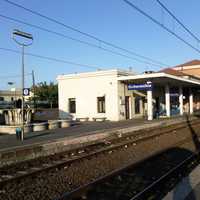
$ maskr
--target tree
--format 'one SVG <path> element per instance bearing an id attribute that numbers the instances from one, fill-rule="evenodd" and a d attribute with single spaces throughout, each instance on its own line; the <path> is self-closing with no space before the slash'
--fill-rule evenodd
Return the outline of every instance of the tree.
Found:
<path id="1" fill-rule="evenodd" d="M 36 101 L 44 101 L 48 102 L 48 105 L 49 103 L 51 108 L 52 108 L 54 104 L 55 105 L 57 106 L 58 102 L 58 85 L 53 83 L 52 81 L 51 83 L 50 81 L 49 86 L 46 81 L 45 82 L 41 82 L 39 83 L 34 87 L 32 87 L 32 92 L 34 92 L 35 100 Z"/>

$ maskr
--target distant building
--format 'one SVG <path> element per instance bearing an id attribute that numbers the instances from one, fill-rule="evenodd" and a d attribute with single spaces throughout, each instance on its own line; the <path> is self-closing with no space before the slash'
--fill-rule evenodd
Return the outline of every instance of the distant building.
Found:
<path id="1" fill-rule="evenodd" d="M 0 101 L 4 101 L 11 102 L 16 100 L 20 98 L 21 94 L 21 92 L 17 91 L 2 90 L 0 92 Z"/>
<path id="2" fill-rule="evenodd" d="M 200 60 L 193 60 L 188 62 L 187 62 L 183 64 L 178 65 L 174 67 L 171 68 L 175 70 L 177 71 L 182 72 L 183 72 L 183 73 L 197 77 L 199 77 L 200 79 Z"/>
<path id="3" fill-rule="evenodd" d="M 187 71 L 185 65 L 185 71 L 181 70 L 177 67 L 173 68 L 168 68 L 158 72 L 152 72 L 141 74 L 136 74 L 119 70 L 109 70 L 75 74 L 63 75 L 59 75 L 57 78 L 58 82 L 59 102 L 59 114 L 60 118 L 66 118 L 70 116 L 76 119 L 85 119 L 94 120 L 104 118 L 108 120 L 115 121 L 130 119 L 140 117 L 145 117 L 149 120 L 151 120 L 155 117 L 169 117 L 173 115 L 183 115 L 183 113 L 188 113 L 192 114 L 195 111 L 200 110 L 200 68 L 192 68 L 198 71 L 194 73 Z"/>
<path id="4" fill-rule="evenodd" d="M 13 102 L 18 100 L 21 99 L 21 90 L 13 88 L 10 90 L 0 90 L 0 102 L 4 101 L 5 102 Z M 25 96 L 24 98 L 26 102 L 27 101 L 30 99 L 31 96 L 32 98 L 33 94 L 31 91 L 29 96 Z"/>

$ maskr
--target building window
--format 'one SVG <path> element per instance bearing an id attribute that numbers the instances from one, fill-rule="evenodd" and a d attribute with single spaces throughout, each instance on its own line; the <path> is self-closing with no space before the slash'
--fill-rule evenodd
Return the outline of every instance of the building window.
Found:
<path id="1" fill-rule="evenodd" d="M 69 112 L 72 113 L 76 113 L 76 99 L 74 98 L 70 98 L 69 101 Z"/>
<path id="2" fill-rule="evenodd" d="M 135 114 L 139 114 L 140 112 L 140 97 L 135 97 Z"/>
<path id="3" fill-rule="evenodd" d="M 0 101 L 4 101 L 4 97 L 0 97 Z"/>
<path id="4" fill-rule="evenodd" d="M 98 113 L 105 113 L 105 97 L 97 97 L 97 109 Z"/>

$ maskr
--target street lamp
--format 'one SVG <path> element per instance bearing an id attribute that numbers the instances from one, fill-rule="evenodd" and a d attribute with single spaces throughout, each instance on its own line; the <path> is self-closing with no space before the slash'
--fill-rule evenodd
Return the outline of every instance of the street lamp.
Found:
<path id="1" fill-rule="evenodd" d="M 25 139 L 24 138 L 24 97 L 23 93 L 24 87 L 24 47 L 26 46 L 30 46 L 33 42 L 33 36 L 30 34 L 25 32 L 19 31 L 21 30 L 14 29 L 13 32 L 12 37 L 13 35 L 13 40 L 22 47 L 22 86 L 21 91 L 22 95 L 21 93 L 22 102 L 21 106 L 22 112 L 22 118 L 21 135 L 21 140 Z M 29 42 L 26 42 L 28 43 L 18 41 L 16 37 L 18 36 L 29 40 Z"/>

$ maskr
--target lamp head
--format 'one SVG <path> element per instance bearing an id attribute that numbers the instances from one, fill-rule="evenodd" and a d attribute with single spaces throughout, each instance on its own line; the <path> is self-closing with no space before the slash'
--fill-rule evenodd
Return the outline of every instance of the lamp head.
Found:
<path id="1" fill-rule="evenodd" d="M 13 34 L 14 35 L 20 36 L 25 38 L 33 40 L 33 36 L 31 34 L 24 32 L 21 31 L 17 29 L 14 29 Z"/>

